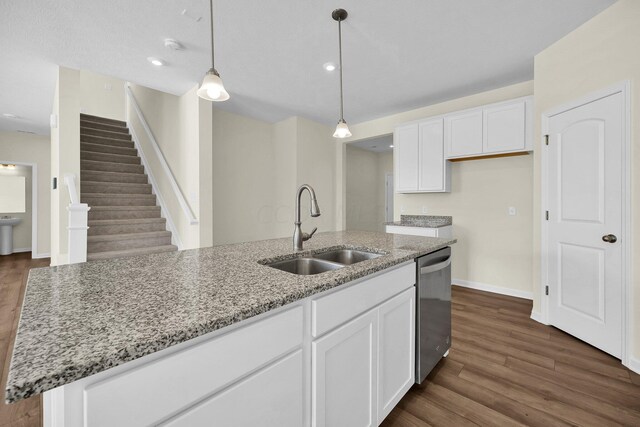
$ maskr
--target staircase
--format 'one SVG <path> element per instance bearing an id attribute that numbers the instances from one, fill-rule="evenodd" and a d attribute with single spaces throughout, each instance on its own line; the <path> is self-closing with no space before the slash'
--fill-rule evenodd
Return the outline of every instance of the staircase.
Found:
<path id="1" fill-rule="evenodd" d="M 156 197 L 153 193 L 125 122 L 88 115 L 80 114 L 81 202 L 89 205 L 87 249 L 87 261 L 164 252 L 177 250 L 177 247 L 171 244 L 171 233 L 166 228 L 166 219 L 161 217 L 160 206 L 156 206 Z"/>

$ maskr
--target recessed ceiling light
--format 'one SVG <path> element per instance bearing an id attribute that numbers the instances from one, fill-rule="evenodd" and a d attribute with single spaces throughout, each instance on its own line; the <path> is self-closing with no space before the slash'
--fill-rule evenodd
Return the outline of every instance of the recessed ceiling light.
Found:
<path id="1" fill-rule="evenodd" d="M 325 70 L 330 72 L 335 70 L 336 69 L 336 65 L 335 64 L 331 62 L 328 62 L 322 65 Z"/>
<path id="2" fill-rule="evenodd" d="M 389 145 L 389 148 L 394 148 L 394 145 Z"/>
<path id="3" fill-rule="evenodd" d="M 20 117 L 16 115 L 11 113 L 2 113 L 3 117 L 11 119 L 17 119 Z"/>
<path id="4" fill-rule="evenodd" d="M 185 48 L 184 47 L 181 43 L 176 40 L 172 39 L 165 39 L 164 42 L 164 46 L 169 49 L 174 50 L 182 50 Z"/>
<path id="5" fill-rule="evenodd" d="M 162 60 L 158 58 L 152 57 L 148 57 L 147 60 L 152 64 L 159 67 L 165 65 L 165 62 Z"/>

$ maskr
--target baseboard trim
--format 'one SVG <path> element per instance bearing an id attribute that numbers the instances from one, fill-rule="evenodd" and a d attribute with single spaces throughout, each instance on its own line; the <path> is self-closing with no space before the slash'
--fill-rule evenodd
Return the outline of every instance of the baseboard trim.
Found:
<path id="1" fill-rule="evenodd" d="M 50 258 L 51 256 L 51 254 L 49 253 L 42 253 L 40 254 L 32 254 L 32 259 Z"/>
<path id="2" fill-rule="evenodd" d="M 628 368 L 638 374 L 640 374 L 640 359 L 633 357 L 629 357 L 627 367 Z"/>
<path id="3" fill-rule="evenodd" d="M 530 318 L 533 320 L 545 325 L 549 325 L 548 323 L 544 321 L 541 312 L 533 310 L 532 310 Z"/>
<path id="4" fill-rule="evenodd" d="M 31 248 L 29 247 L 27 248 L 13 248 L 12 254 L 13 253 L 19 253 L 30 252 L 31 250 Z"/>
<path id="5" fill-rule="evenodd" d="M 457 279 L 452 279 L 452 284 L 455 285 L 468 288 L 499 294 L 521 298 L 531 300 L 533 300 L 533 293 L 525 291 L 518 290 L 497 286 L 483 283 L 465 280 Z"/>

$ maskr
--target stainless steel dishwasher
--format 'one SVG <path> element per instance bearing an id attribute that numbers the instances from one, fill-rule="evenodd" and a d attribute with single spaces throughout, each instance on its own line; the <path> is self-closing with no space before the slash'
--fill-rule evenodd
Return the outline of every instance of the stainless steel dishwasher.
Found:
<path id="1" fill-rule="evenodd" d="M 416 336 L 416 371 L 415 380 L 417 384 L 422 383 L 427 376 L 440 360 L 449 351 L 451 340 L 451 248 L 447 247 L 417 259 Z"/>

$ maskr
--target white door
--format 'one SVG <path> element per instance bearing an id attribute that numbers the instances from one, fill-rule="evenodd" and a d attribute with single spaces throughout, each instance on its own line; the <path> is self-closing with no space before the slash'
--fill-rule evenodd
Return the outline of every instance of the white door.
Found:
<path id="1" fill-rule="evenodd" d="M 418 149 L 418 123 L 397 127 L 394 133 L 394 163 L 396 174 L 396 179 L 397 191 L 401 192 L 406 191 L 415 191 L 418 187 L 418 170 L 419 166 Z"/>
<path id="2" fill-rule="evenodd" d="M 394 222 L 394 191 L 393 174 L 388 172 L 385 177 L 385 222 Z"/>
<path id="3" fill-rule="evenodd" d="M 377 373 L 377 310 L 372 310 L 312 343 L 312 388 L 312 426 L 317 427 L 365 427 L 377 425 L 376 377 Z"/>
<path id="4" fill-rule="evenodd" d="M 551 324 L 620 359 L 622 351 L 622 252 L 620 239 L 622 228 L 623 94 L 617 93 L 556 115 L 549 118 L 548 172 L 549 220 L 548 226 L 549 246 L 549 319 Z"/>
<path id="5" fill-rule="evenodd" d="M 415 369 L 415 286 L 411 288 L 380 306 L 378 326 L 379 334 L 378 403 L 378 421 L 380 424 L 401 399 L 414 383 Z"/>
<path id="6" fill-rule="evenodd" d="M 445 188 L 445 168 L 444 151 L 443 118 L 427 121 L 419 124 L 419 181 L 418 190 L 423 191 L 443 191 Z"/>

